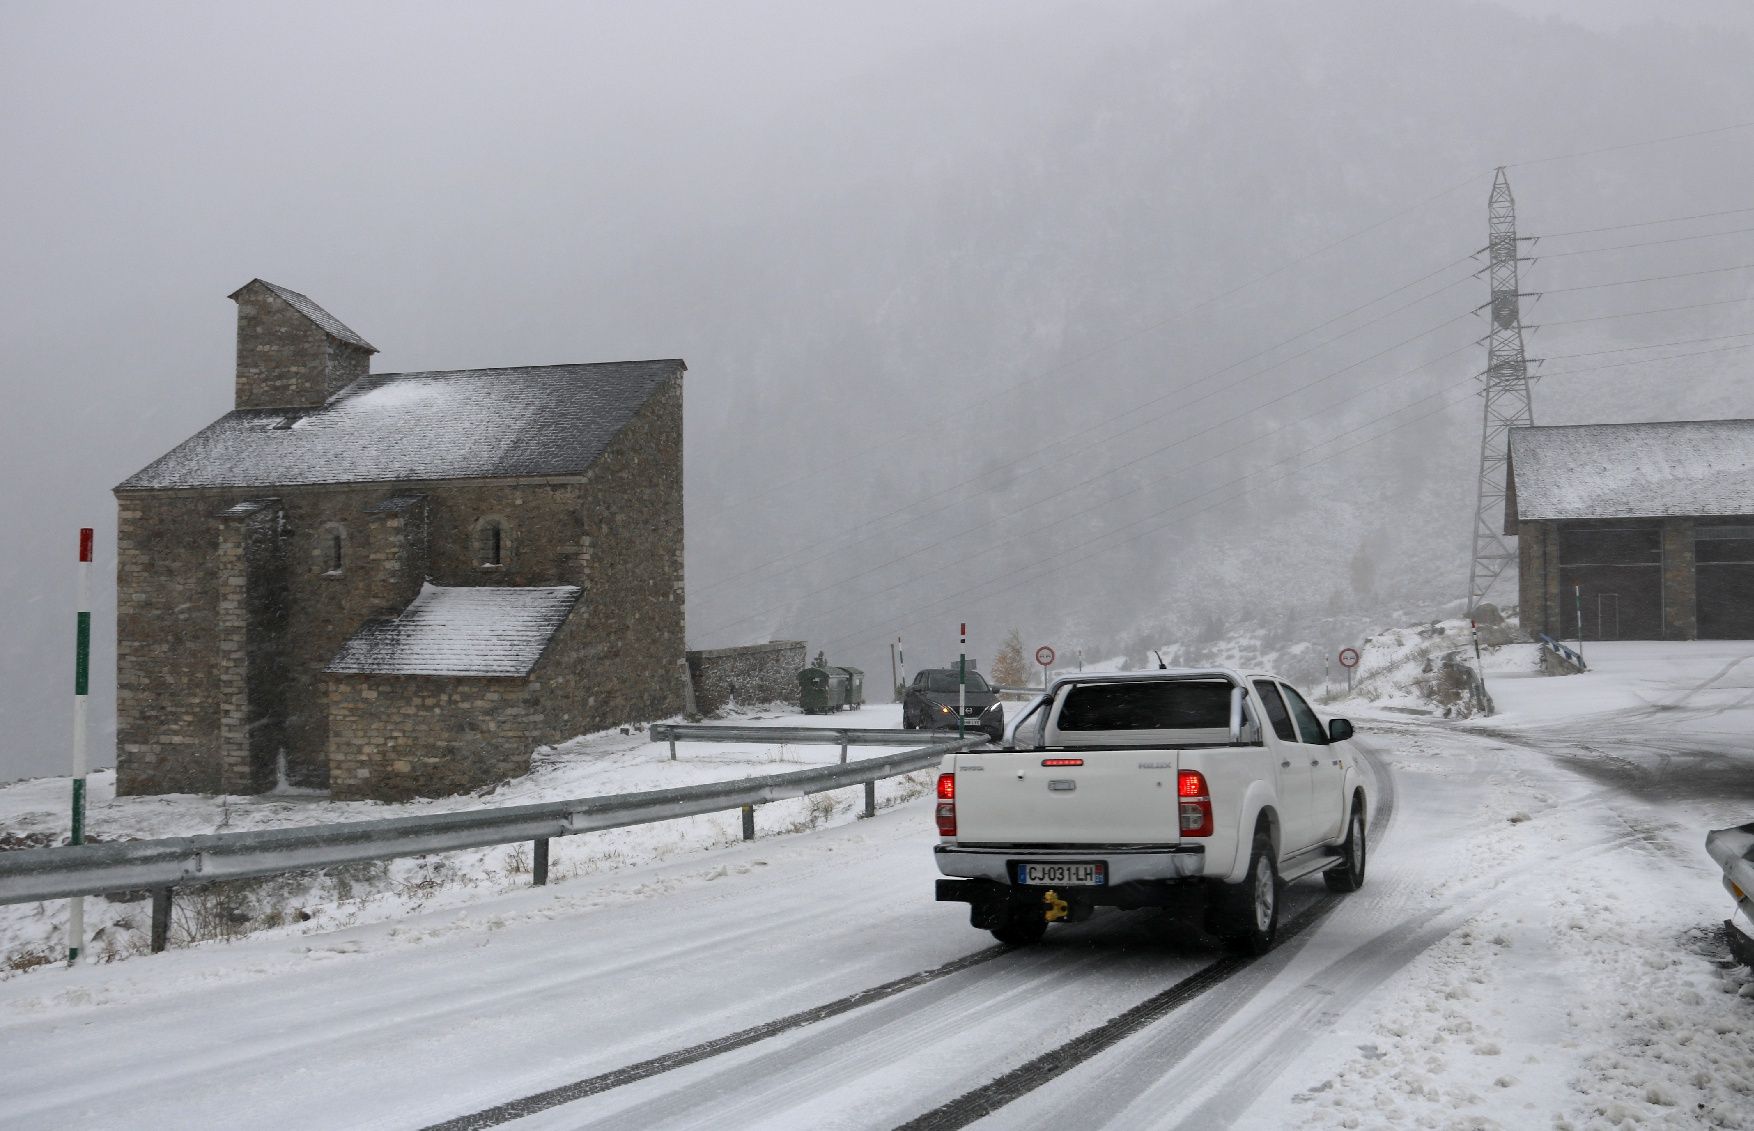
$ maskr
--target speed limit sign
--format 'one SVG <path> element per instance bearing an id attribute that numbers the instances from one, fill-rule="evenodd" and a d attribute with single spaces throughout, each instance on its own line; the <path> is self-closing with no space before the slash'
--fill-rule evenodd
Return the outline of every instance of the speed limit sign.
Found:
<path id="1" fill-rule="evenodd" d="M 1053 648 L 1044 644 L 1035 651 L 1035 659 L 1038 665 L 1045 667 L 1049 666 L 1055 661 L 1056 654 Z"/>
<path id="2" fill-rule="evenodd" d="M 1356 649 L 1348 647 L 1342 649 L 1338 656 L 1338 662 L 1344 667 L 1351 669 L 1359 664 L 1360 656 Z"/>

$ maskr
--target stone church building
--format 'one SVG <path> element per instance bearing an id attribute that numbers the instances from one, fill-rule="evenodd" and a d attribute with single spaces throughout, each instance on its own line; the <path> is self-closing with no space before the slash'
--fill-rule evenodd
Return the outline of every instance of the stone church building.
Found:
<path id="1" fill-rule="evenodd" d="M 400 798 L 469 790 L 528 771 L 533 747 L 628 721 L 666 717 L 682 710 L 684 650 L 682 360 L 662 360 L 373 375 L 370 344 L 306 296 L 256 279 L 230 296 L 238 306 L 235 409 L 114 488 L 118 504 L 118 792 L 264 792 L 280 783 L 329 789 L 335 798 Z"/>

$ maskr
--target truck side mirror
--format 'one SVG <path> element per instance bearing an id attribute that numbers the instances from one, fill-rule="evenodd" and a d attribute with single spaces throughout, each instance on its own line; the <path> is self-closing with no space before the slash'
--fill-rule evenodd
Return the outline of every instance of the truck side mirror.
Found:
<path id="1" fill-rule="evenodd" d="M 1329 742 L 1336 742 L 1343 741 L 1353 737 L 1354 729 L 1349 720 L 1342 718 L 1336 718 L 1329 721 L 1328 728 Z"/>

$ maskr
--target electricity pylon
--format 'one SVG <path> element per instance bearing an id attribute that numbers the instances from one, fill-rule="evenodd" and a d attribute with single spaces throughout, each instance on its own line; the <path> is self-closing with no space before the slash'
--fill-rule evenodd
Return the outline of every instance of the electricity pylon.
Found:
<path id="1" fill-rule="evenodd" d="M 1532 398 L 1519 309 L 1518 238 L 1516 234 L 1514 200 L 1503 167 L 1498 168 L 1489 201 L 1489 266 L 1491 326 L 1483 392 L 1484 406 L 1476 513 L 1473 528 L 1473 554 L 1465 614 L 1471 617 L 1501 574 L 1515 561 L 1516 553 L 1503 534 L 1508 455 L 1507 446 L 1509 428 L 1533 424 Z"/>

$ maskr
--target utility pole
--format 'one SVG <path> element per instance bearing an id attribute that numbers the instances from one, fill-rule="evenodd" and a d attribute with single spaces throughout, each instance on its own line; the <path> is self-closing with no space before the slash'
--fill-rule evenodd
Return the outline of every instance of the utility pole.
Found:
<path id="1" fill-rule="evenodd" d="M 1503 167 L 1498 168 L 1489 201 L 1489 266 L 1491 326 L 1483 392 L 1484 407 L 1476 513 L 1473 530 L 1473 554 L 1464 617 L 1471 618 L 1500 575 L 1514 562 L 1517 556 L 1502 534 L 1507 483 L 1508 430 L 1533 424 L 1532 400 L 1520 318 L 1518 264 L 1519 239 L 1516 233 L 1514 200 Z"/>

